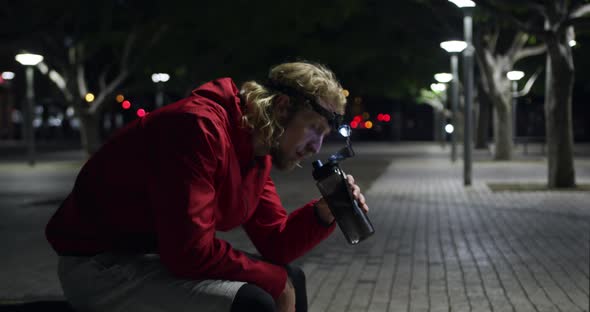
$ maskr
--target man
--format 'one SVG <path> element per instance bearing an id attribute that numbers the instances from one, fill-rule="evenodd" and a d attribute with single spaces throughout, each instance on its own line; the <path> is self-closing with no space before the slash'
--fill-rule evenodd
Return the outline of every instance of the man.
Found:
<path id="1" fill-rule="evenodd" d="M 345 109 L 345 99 L 340 85 L 331 71 L 320 65 L 297 62 L 278 65 L 270 70 L 267 83 L 246 82 L 239 91 L 230 78 L 217 79 L 194 90 L 192 96 L 157 110 L 129 124 L 111 138 L 88 160 L 79 173 L 73 190 L 49 222 L 46 231 L 47 239 L 60 256 L 58 273 L 68 302 L 81 311 L 265 311 L 306 311 L 305 278 L 301 270 L 288 264 L 315 246 L 335 229 L 334 219 L 324 199 L 315 200 L 288 215 L 282 206 L 270 176 L 271 166 L 289 171 L 304 158 L 319 152 L 323 139 L 338 122 Z M 226 242 L 215 237 L 215 231 L 227 231 L 242 225 L 261 257 L 250 255 L 234 249 Z M 355 197 L 367 212 L 366 200 L 350 175 L 349 181 Z"/>

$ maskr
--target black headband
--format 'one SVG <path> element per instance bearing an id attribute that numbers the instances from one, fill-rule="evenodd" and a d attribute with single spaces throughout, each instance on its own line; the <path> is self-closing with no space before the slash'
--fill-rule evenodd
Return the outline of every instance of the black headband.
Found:
<path id="1" fill-rule="evenodd" d="M 325 117 L 330 125 L 334 130 L 338 130 L 343 121 L 343 116 L 334 112 L 329 111 L 319 104 L 313 96 L 306 93 L 300 91 L 295 88 L 277 83 L 269 79 L 262 85 L 265 87 L 272 90 L 277 91 L 289 96 L 294 97 L 302 97 L 308 101 L 314 111 Z"/>

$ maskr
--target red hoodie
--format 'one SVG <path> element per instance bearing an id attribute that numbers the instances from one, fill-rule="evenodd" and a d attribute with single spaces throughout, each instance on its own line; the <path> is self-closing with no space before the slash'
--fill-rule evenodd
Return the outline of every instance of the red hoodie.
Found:
<path id="1" fill-rule="evenodd" d="M 130 123 L 111 138 L 85 164 L 78 175 L 73 190 L 49 222 L 46 229 L 46 237 L 59 255 L 92 255 L 109 251 L 132 252 L 158 252 L 163 264 L 174 274 L 182 278 L 235 280 L 252 283 L 267 291 L 276 299 L 281 293 L 286 283 L 286 271 L 282 266 L 292 261 L 312 248 L 331 233 L 335 226 L 326 227 L 319 223 L 314 213 L 313 201 L 288 215 L 281 203 L 270 175 L 272 162 L 270 156 L 254 157 L 251 131 L 241 126 L 241 111 L 238 90 L 231 79 L 223 78 L 208 83 L 194 90 L 192 96 L 166 106 Z M 227 231 L 242 225 L 260 254 L 270 262 L 253 260 L 224 241 L 215 237 L 215 231 Z"/>

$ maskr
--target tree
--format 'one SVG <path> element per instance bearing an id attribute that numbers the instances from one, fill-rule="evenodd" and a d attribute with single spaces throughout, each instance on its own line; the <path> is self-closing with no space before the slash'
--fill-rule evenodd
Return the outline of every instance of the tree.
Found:
<path id="1" fill-rule="evenodd" d="M 543 40 L 547 47 L 545 99 L 546 137 L 548 149 L 548 186 L 552 188 L 569 187 L 575 186 L 575 174 L 573 158 L 573 145 L 572 114 L 571 110 L 575 68 L 572 55 L 572 50 L 569 43 L 573 38 L 575 26 L 587 25 L 590 20 L 587 16 L 590 12 L 590 5 L 588 1 L 574 0 L 547 0 L 541 1 L 529 0 L 520 2 L 516 5 L 508 1 L 500 0 L 484 0 L 477 3 L 483 4 L 486 8 L 515 25 L 520 29 Z"/>
<path id="2" fill-rule="evenodd" d="M 99 127 L 101 115 L 110 97 L 141 64 L 150 48 L 159 40 L 167 26 L 155 18 L 157 10 L 154 6 L 145 6 L 153 9 L 138 8 L 123 2 L 93 2 L 63 1 L 62 6 L 47 2 L 25 1 L 25 5 L 19 2 L 4 8 L 10 11 L 11 22 L 20 24 L 22 31 L 11 33 L 15 45 L 26 46 L 39 51 L 45 56 L 45 60 L 38 65 L 39 70 L 48 77 L 61 92 L 65 101 L 74 108 L 75 115 L 80 119 L 82 147 L 90 154 L 97 150 L 101 142 Z M 83 99 L 90 91 L 96 96 L 90 104 Z M 33 15 L 29 22 L 17 21 L 26 14 Z M 27 3 L 37 9 L 27 13 Z"/>
<path id="3" fill-rule="evenodd" d="M 452 113 L 447 109 L 445 107 L 445 103 L 447 100 L 446 91 L 433 91 L 425 89 L 421 89 L 417 101 L 418 104 L 424 103 L 432 107 L 434 116 L 434 138 L 439 141 L 444 146 L 445 136 L 443 130 L 444 125 L 447 118 L 451 117 Z"/>
<path id="4" fill-rule="evenodd" d="M 529 39 L 529 35 L 523 32 L 516 32 L 507 48 L 502 51 L 498 45 L 498 41 L 500 34 L 500 29 L 496 21 L 491 27 L 481 27 L 475 41 L 477 59 L 481 75 L 481 87 L 482 95 L 491 102 L 494 112 L 494 136 L 495 148 L 494 159 L 499 160 L 510 160 L 512 157 L 513 138 L 511 101 L 512 97 L 511 86 L 510 82 L 506 76 L 506 73 L 514 68 L 514 64 L 526 57 L 543 53 L 546 49 L 544 45 L 530 46 L 526 46 Z"/>

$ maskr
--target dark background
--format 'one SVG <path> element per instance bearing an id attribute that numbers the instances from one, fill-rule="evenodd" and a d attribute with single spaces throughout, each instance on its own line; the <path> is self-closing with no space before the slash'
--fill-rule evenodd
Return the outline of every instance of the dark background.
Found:
<path id="1" fill-rule="evenodd" d="M 44 54 L 47 65 L 58 68 L 60 60 L 67 60 L 67 48 L 78 43 L 84 43 L 88 52 L 85 64 L 87 77 L 97 76 L 103 68 L 110 66 L 114 75 L 126 36 L 134 30 L 138 33 L 136 44 L 132 52 L 132 60 L 137 60 L 137 66 L 117 91 L 132 101 L 134 109 L 142 107 L 149 111 L 155 108 L 154 101 L 155 88 L 150 78 L 152 72 L 168 72 L 172 78 L 164 86 L 165 104 L 183 97 L 203 82 L 219 77 L 231 76 L 238 84 L 249 79 L 263 79 L 270 66 L 286 61 L 305 60 L 323 63 L 334 71 L 345 88 L 349 90 L 351 103 L 347 119 L 352 120 L 354 110 L 368 112 L 376 127 L 370 130 L 357 130 L 355 136 L 362 140 L 433 140 L 433 116 L 431 107 L 417 102 L 418 91 L 432 84 L 434 72 L 449 72 L 449 55 L 438 46 L 441 41 L 463 38 L 462 12 L 447 0 L 362 1 L 358 0 L 298 1 L 107 1 L 26 1 L 7 2 L 0 6 L 0 71 L 14 71 L 16 79 L 0 84 L 0 102 L 11 98 L 12 107 L 18 109 L 23 105 L 25 92 L 24 68 L 14 60 L 14 55 L 24 50 Z M 576 67 L 576 80 L 573 99 L 574 135 L 576 141 L 590 141 L 590 126 L 587 122 L 590 110 L 586 104 L 590 91 L 590 80 L 586 73 L 589 67 L 590 41 L 588 29 L 576 29 L 577 46 L 573 48 Z M 544 77 L 541 73 L 530 94 L 518 100 L 518 136 L 544 137 L 543 91 Z M 57 88 L 43 75 L 36 71 L 35 82 L 36 104 L 45 107 L 45 115 L 66 110 L 67 103 Z M 60 129 L 37 131 L 40 140 L 77 139 L 76 131 L 70 131 L 65 121 Z M 135 110 L 123 111 L 115 100 L 114 93 L 106 103 L 105 120 L 119 113 L 125 122 L 135 118 Z M 515 65 L 528 74 L 545 65 L 545 56 L 540 54 Z M 389 123 L 375 122 L 377 113 L 389 113 L 393 117 Z M 154 45 L 148 44 L 160 30 L 163 34 Z M 90 79 L 89 90 L 97 89 L 97 79 Z M 18 139 L 18 134 L 0 138 L 4 140 Z M 112 132 L 112 127 L 103 131 L 105 136 Z M 353 105 L 355 98 L 360 98 L 360 104 Z M 516 31 L 507 26 L 506 33 Z M 474 27 L 478 27 L 477 17 Z"/>

